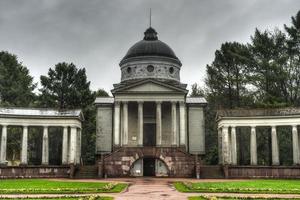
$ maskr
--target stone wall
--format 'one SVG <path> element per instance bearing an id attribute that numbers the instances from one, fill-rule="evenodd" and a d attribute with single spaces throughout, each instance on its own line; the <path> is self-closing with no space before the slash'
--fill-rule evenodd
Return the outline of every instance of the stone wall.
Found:
<path id="1" fill-rule="evenodd" d="M 110 105 L 101 105 L 103 106 L 97 108 L 96 125 L 96 151 L 97 153 L 104 152 L 111 152 L 112 145 L 112 141 L 113 119 L 113 107 Z"/>
<path id="2" fill-rule="evenodd" d="M 226 176 L 226 171 L 227 170 L 228 170 L 227 174 L 228 174 L 228 178 L 300 178 L 300 166 L 228 166 L 228 169 L 224 168 L 226 169 L 224 171 Z"/>
<path id="3" fill-rule="evenodd" d="M 4 167 L 0 167 L 0 178 L 69 178 L 70 176 L 70 167 L 68 166 L 2 166 Z"/>
<path id="4" fill-rule="evenodd" d="M 105 156 L 104 161 L 104 170 L 103 174 L 106 174 L 107 177 L 126 177 L 130 176 L 130 170 L 134 162 L 140 158 L 149 157 L 155 158 L 159 159 L 165 163 L 168 168 L 169 177 L 195 177 L 195 161 L 194 156 L 187 153 L 181 148 L 163 147 L 125 147 L 116 150 L 112 153 Z M 100 161 L 100 156 L 99 158 L 98 164 Z"/>

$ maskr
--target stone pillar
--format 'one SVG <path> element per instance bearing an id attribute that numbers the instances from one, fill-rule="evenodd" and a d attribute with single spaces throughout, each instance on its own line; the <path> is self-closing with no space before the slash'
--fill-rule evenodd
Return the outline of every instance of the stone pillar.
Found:
<path id="1" fill-rule="evenodd" d="M 128 145 L 128 102 L 123 102 L 123 138 L 122 136 L 123 145 Z"/>
<path id="2" fill-rule="evenodd" d="M 184 103 L 183 101 L 179 103 L 180 121 L 180 145 L 184 146 L 186 143 L 186 123 L 185 106 L 185 101 Z"/>
<path id="3" fill-rule="evenodd" d="M 272 164 L 275 165 L 279 165 L 279 154 L 278 141 L 277 137 L 276 126 L 272 126 L 271 131 L 272 147 Z"/>
<path id="4" fill-rule="evenodd" d="M 172 126 L 172 144 L 173 146 L 177 146 L 177 123 L 176 108 L 176 103 L 178 102 L 174 101 L 172 102 L 171 111 L 171 118 L 172 124 L 171 122 Z"/>
<path id="5" fill-rule="evenodd" d="M 23 126 L 22 142 L 21 158 L 21 164 L 23 165 L 27 165 L 28 159 L 27 160 L 28 155 L 27 157 L 28 145 L 28 128 L 27 126 Z"/>
<path id="6" fill-rule="evenodd" d="M 218 152 L 219 162 L 217 163 L 222 164 L 223 162 L 222 147 L 222 129 L 220 128 L 218 128 Z"/>
<path id="7" fill-rule="evenodd" d="M 143 146 L 143 103 L 144 102 L 140 101 L 138 103 L 138 146 Z"/>
<path id="8" fill-rule="evenodd" d="M 300 164 L 299 149 L 299 141 L 298 134 L 297 125 L 293 125 L 292 128 L 292 135 L 293 151 L 293 162 L 295 165 Z"/>
<path id="9" fill-rule="evenodd" d="M 49 148 L 48 133 L 48 127 L 46 126 L 44 126 L 43 133 L 43 137 L 42 152 L 42 165 L 48 165 L 49 163 Z"/>
<path id="10" fill-rule="evenodd" d="M 120 102 L 116 101 L 118 102 L 115 102 L 114 109 L 114 145 L 119 146 L 120 144 Z"/>
<path id="11" fill-rule="evenodd" d="M 250 164 L 253 165 L 257 165 L 257 146 L 256 131 L 256 127 L 254 126 L 251 127 L 250 143 Z"/>
<path id="12" fill-rule="evenodd" d="M 6 162 L 6 155 L 7 139 L 7 125 L 2 125 L 2 129 L 1 142 L 0 160 L 0 164 L 6 164 L 7 160 Z"/>
<path id="13" fill-rule="evenodd" d="M 65 165 L 68 163 L 68 127 L 63 127 L 63 135 L 62 150 L 62 164 Z"/>
<path id="14" fill-rule="evenodd" d="M 223 127 L 222 128 L 222 150 L 223 164 L 230 164 L 229 151 L 229 139 L 228 128 L 229 127 L 225 126 Z"/>
<path id="15" fill-rule="evenodd" d="M 231 150 L 232 152 L 231 153 L 232 159 L 231 160 L 233 165 L 237 165 L 237 151 L 236 136 L 236 129 L 233 125 L 233 127 L 231 127 L 231 147 L 232 145 Z"/>
<path id="16" fill-rule="evenodd" d="M 161 108 L 162 102 L 158 101 L 157 103 L 156 101 L 156 135 L 157 139 L 156 142 L 157 146 L 161 146 L 162 144 L 162 113 Z"/>
<path id="17" fill-rule="evenodd" d="M 76 163 L 79 164 L 80 164 L 80 160 L 81 156 L 80 148 L 81 144 L 80 145 L 81 141 L 80 142 L 81 138 L 81 135 L 80 137 L 81 133 L 81 129 L 78 128 L 76 132 Z"/>
<path id="18" fill-rule="evenodd" d="M 70 148 L 69 153 L 70 155 L 69 160 L 69 164 L 76 164 L 76 150 L 77 134 L 77 128 L 75 127 L 71 127 L 70 138 Z"/>

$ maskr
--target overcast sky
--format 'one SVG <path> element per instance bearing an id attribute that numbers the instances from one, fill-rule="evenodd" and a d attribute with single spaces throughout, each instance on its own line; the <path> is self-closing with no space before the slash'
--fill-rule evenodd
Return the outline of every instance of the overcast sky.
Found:
<path id="1" fill-rule="evenodd" d="M 152 25 L 158 33 L 158 37 L 172 48 L 183 64 L 181 71 L 181 81 L 190 85 L 195 82 L 203 85 L 206 65 L 213 61 L 215 51 L 223 42 L 228 41 L 248 42 L 256 27 L 260 29 L 271 29 L 275 27 L 282 28 L 284 24 L 290 24 L 290 17 L 300 9 L 300 0 L 189 0 L 67 0 L 0 0 L 0 51 L 5 50 L 17 55 L 20 61 L 29 68 L 31 75 L 35 77 L 35 82 L 39 82 L 39 76 L 47 73 L 49 68 L 62 61 L 72 62 L 79 67 L 85 67 L 93 90 L 100 88 L 107 90 L 112 89 L 112 84 L 120 82 L 120 75 L 119 62 L 133 44 L 143 38 L 143 33 L 149 25 L 149 8 L 152 8 Z"/>

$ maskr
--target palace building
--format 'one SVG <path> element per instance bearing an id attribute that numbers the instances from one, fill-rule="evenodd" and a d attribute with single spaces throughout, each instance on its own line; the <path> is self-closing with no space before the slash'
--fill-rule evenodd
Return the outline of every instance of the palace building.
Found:
<path id="1" fill-rule="evenodd" d="M 28 108 L 0 108 L 0 178 L 64 177 L 79 178 L 132 177 L 148 176 L 167 177 L 227 178 L 300 178 L 300 108 L 264 109 L 238 109 L 218 110 L 216 115 L 215 130 L 205 130 L 205 108 L 207 104 L 206 99 L 199 97 L 188 97 L 187 84 L 180 82 L 180 72 L 183 65 L 172 49 L 166 44 L 158 39 L 158 33 L 150 26 L 144 33 L 144 37 L 130 48 L 121 60 L 119 65 L 121 72 L 120 82 L 113 85 L 112 96 L 96 98 L 95 105 L 97 110 L 96 119 L 96 132 L 95 145 L 96 163 L 92 165 L 84 165 L 81 156 L 81 131 L 84 118 L 81 110 L 63 110 Z M 219 164 L 213 165 L 205 165 L 205 136 L 208 132 L 218 143 L 218 149 L 212 147 L 209 152 L 218 154 Z M 280 152 L 289 150 L 292 152 L 284 155 L 289 155 L 290 164 L 286 164 Z M 284 145 L 280 145 L 283 132 L 290 142 Z M 261 139 L 262 129 L 264 129 L 265 139 Z"/>
<path id="2" fill-rule="evenodd" d="M 130 48 L 119 64 L 121 72 L 121 79 L 120 83 L 115 84 L 112 91 L 113 97 L 105 98 L 97 98 L 95 103 L 97 107 L 97 129 L 96 148 L 101 170 L 102 176 L 114 177 L 125 176 L 155 176 L 188 177 L 195 176 L 197 172 L 197 165 L 200 161 L 199 157 L 205 153 L 204 108 L 207 101 L 203 98 L 193 98 L 187 97 L 188 90 L 186 89 L 187 85 L 180 82 L 180 72 L 182 64 L 173 51 L 168 45 L 158 39 L 157 32 L 151 27 L 145 31 L 143 40 L 139 41 Z"/>

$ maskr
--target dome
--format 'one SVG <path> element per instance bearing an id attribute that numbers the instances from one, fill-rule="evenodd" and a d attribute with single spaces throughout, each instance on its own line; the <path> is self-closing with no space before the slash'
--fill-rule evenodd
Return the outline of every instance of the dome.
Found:
<path id="1" fill-rule="evenodd" d="M 138 42 L 131 47 L 128 51 L 125 56 L 122 60 L 121 63 L 123 63 L 126 59 L 139 57 L 146 56 L 157 56 L 169 58 L 174 59 L 180 66 L 181 64 L 180 60 L 176 57 L 176 56 L 173 50 L 165 43 L 159 40 L 158 41 L 157 32 L 151 27 L 144 32 L 144 39 Z"/>

